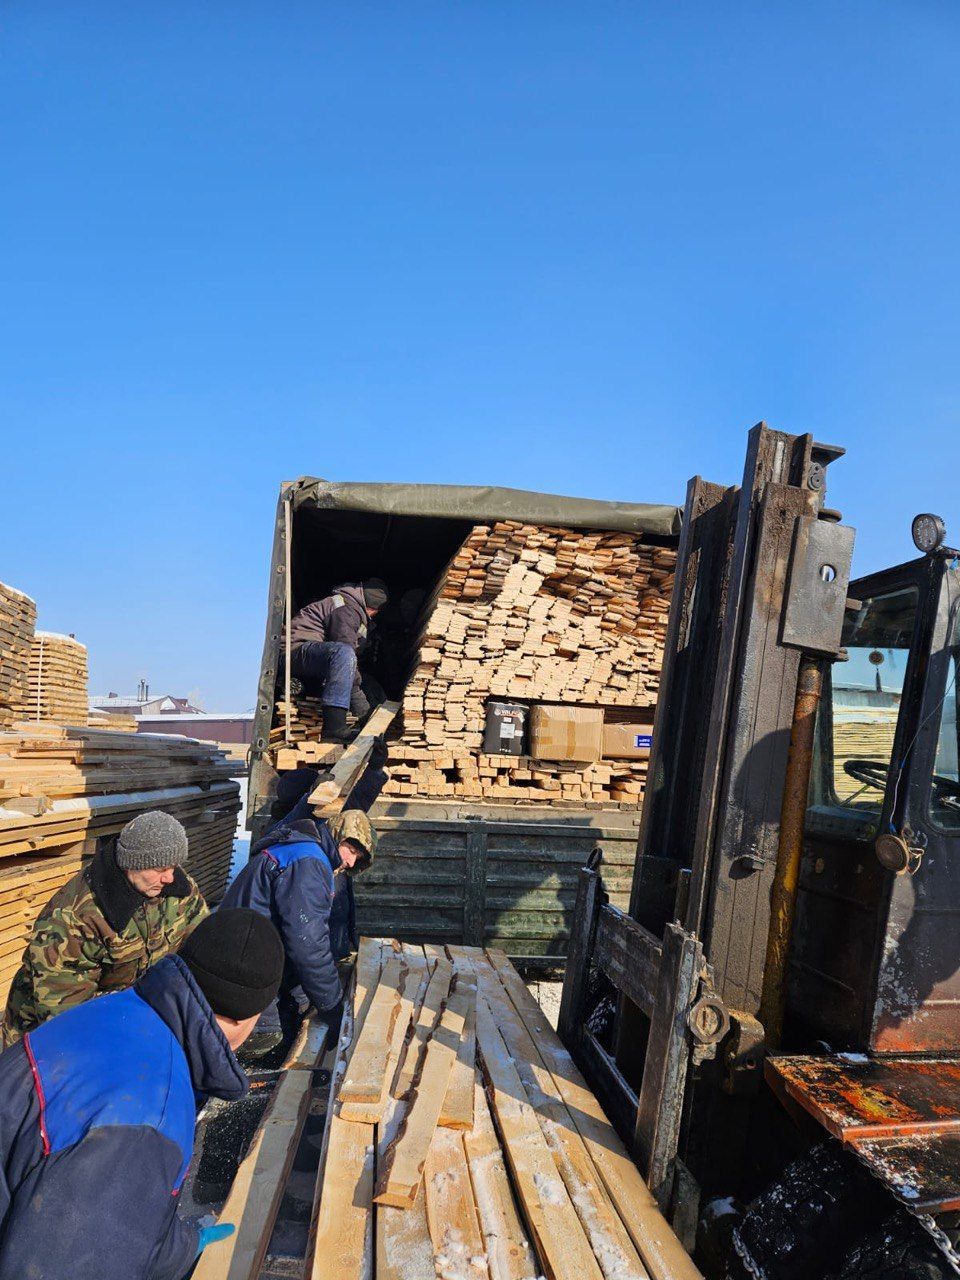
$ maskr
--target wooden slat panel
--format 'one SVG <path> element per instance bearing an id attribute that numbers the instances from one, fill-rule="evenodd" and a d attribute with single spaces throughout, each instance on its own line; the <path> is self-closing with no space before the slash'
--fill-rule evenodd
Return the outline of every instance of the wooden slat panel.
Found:
<path id="1" fill-rule="evenodd" d="M 661 944 L 647 929 L 613 906 L 607 904 L 601 908 L 593 958 L 618 990 L 634 1002 L 648 1017 L 652 1015 L 657 993 L 657 986 L 662 950 Z"/>

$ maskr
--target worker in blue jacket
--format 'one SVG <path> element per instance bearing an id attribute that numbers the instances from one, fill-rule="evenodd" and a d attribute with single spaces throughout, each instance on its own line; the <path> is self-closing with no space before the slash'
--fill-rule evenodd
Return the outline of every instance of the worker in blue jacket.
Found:
<path id="1" fill-rule="evenodd" d="M 296 992 L 299 988 L 327 1025 L 337 1028 L 342 1012 L 342 987 L 337 965 L 346 942 L 345 931 L 356 926 L 334 917 L 334 905 L 345 874 L 364 870 L 372 862 L 378 838 L 365 813 L 356 809 L 346 810 L 327 820 L 310 818 L 286 819 L 275 827 L 257 844 L 255 853 L 227 890 L 221 908 L 249 907 L 271 918 L 283 941 L 286 961 L 277 1004 L 281 1036 L 289 1043 L 296 1034 L 302 1016 Z M 268 1032 L 258 1050 L 265 1052 L 277 1042 Z"/>
<path id="2" fill-rule="evenodd" d="M 232 1232 L 232 1224 L 200 1229 L 177 1215 L 177 1198 L 193 1152 L 196 1110 L 208 1096 L 231 1100 L 243 1096 L 248 1082 L 234 1055 L 278 990 L 283 964 L 282 945 L 274 927 L 258 913 L 237 910 L 217 913 L 201 921 L 177 955 L 165 957 L 131 987 L 72 1008 L 34 1029 L 0 1056 L 0 1280 L 184 1280 L 207 1244 Z"/>

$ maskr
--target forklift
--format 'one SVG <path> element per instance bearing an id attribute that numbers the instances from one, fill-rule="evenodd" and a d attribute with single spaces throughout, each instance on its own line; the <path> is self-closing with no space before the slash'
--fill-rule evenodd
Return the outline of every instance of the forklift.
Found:
<path id="1" fill-rule="evenodd" d="M 750 432 L 743 481 L 731 488 L 694 478 L 688 487 L 630 908 L 621 912 L 606 899 L 599 852 L 580 873 L 560 1014 L 560 1035 L 630 1147 L 654 1195 L 709 1280 L 934 1280 L 960 1274 L 960 770 L 958 766 L 957 663 L 960 659 L 960 559 L 939 516 L 918 515 L 911 530 L 919 558 L 851 582 L 854 533 L 826 503 L 827 472 L 844 450 L 759 425 Z"/>

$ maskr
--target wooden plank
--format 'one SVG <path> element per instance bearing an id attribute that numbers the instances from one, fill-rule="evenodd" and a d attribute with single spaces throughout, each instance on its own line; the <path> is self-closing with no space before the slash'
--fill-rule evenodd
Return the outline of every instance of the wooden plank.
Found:
<path id="1" fill-rule="evenodd" d="M 388 959 L 371 1002 L 351 1057 L 348 1070 L 338 1093 L 340 1103 L 352 1102 L 377 1103 L 383 1091 L 392 1037 L 400 1009 L 402 988 L 407 974 L 401 954 L 394 954 Z"/>
<path id="2" fill-rule="evenodd" d="M 376 1280 L 436 1280 L 434 1253 L 426 1215 L 425 1196 L 419 1195 L 411 1207 L 404 1209 L 380 1205 L 376 1208 Z M 379 1138 L 378 1161 L 383 1162 L 406 1116 L 407 1104 L 391 1099 L 383 1122 L 378 1129 Z"/>
<path id="3" fill-rule="evenodd" d="M 540 1127 L 486 1000 L 480 998 L 477 1007 L 477 1038 L 483 1061 L 483 1072 L 492 1092 L 492 1104 L 504 1143 L 504 1152 L 513 1176 L 513 1184 L 547 1280 L 602 1280 L 602 1273 L 564 1184 L 560 1177 Z"/>
<path id="4" fill-rule="evenodd" d="M 458 1280 L 490 1280 L 484 1241 L 479 1222 L 462 1134 L 449 1129 L 437 1128 L 427 1154 L 424 1181 L 427 1219 L 434 1251 L 437 1271 L 440 1276 L 448 1275 Z"/>
<path id="5" fill-rule="evenodd" d="M 329 1280 L 331 1258 L 343 1266 L 342 1276 L 367 1280 L 372 1276 L 373 1254 L 373 1213 L 372 1209 L 374 1126 L 348 1122 L 338 1117 L 336 1095 L 374 996 L 386 945 L 381 939 L 361 938 L 355 970 L 353 996 L 342 1025 L 337 1064 L 333 1070 L 305 1262 L 305 1276 L 310 1280 Z"/>
<path id="6" fill-rule="evenodd" d="M 540 1272 L 515 1204 L 504 1159 L 493 1125 L 483 1088 L 478 1078 L 475 1083 L 474 1126 L 463 1138 L 478 1211 L 491 1280 L 530 1280 Z"/>
<path id="7" fill-rule="evenodd" d="M 476 1014 L 477 975 L 466 949 L 450 947 L 456 972 L 457 990 L 462 990 L 466 1001 L 466 1020 L 457 1055 L 440 1114 L 440 1125 L 451 1129 L 470 1130 L 474 1123 L 474 1107 L 476 1040 L 475 1034 Z"/>
<path id="8" fill-rule="evenodd" d="M 283 1070 L 313 1070 L 318 1064 L 319 1059 L 327 1044 L 328 1030 L 327 1024 L 318 1019 L 315 1013 L 303 1020 L 297 1037 L 283 1065 Z M 335 1045 L 338 1029 L 331 1029 L 330 1042 Z"/>
<path id="9" fill-rule="evenodd" d="M 376 737 L 386 733 L 401 705 L 395 702 L 385 702 L 372 712 L 359 735 L 347 748 L 339 759 L 311 792 L 309 801 L 318 817 L 326 817 L 338 813 L 365 768 Z"/>
<path id="10" fill-rule="evenodd" d="M 606 1193 L 590 1155 L 531 1036 L 491 966 L 485 965 L 479 971 L 480 990 L 494 1014 L 498 1028 L 529 1099 L 532 1103 L 543 1133 L 595 1256 L 602 1260 L 604 1272 L 621 1280 L 649 1280 L 648 1273 L 631 1239 Z"/>
<path id="11" fill-rule="evenodd" d="M 238 1230 L 224 1240 L 213 1243 L 202 1254 L 193 1273 L 194 1280 L 255 1280 L 261 1266 L 305 1119 L 310 1098 L 312 1079 L 308 1072 L 294 1071 L 283 1075 L 247 1155 L 241 1163 L 220 1217 L 221 1221 L 234 1223 Z"/>
<path id="12" fill-rule="evenodd" d="M 593 957 L 594 961 L 610 979 L 616 988 L 636 1004 L 647 1017 L 651 1017 L 656 1003 L 658 979 L 663 946 L 650 931 L 614 906 L 605 904 L 600 911 Z"/>
<path id="13" fill-rule="evenodd" d="M 702 1280 L 701 1274 L 687 1254 L 664 1217 L 638 1169 L 597 1100 L 538 1005 L 503 952 L 490 949 L 487 954 L 512 1002 L 535 1042 L 543 1060 L 584 1141 L 609 1195 L 654 1280 Z"/>
<path id="14" fill-rule="evenodd" d="M 421 1075 L 415 1084 L 408 1111 L 395 1140 L 386 1151 L 382 1168 L 378 1170 L 376 1202 L 401 1208 L 408 1207 L 415 1201 L 422 1179 L 427 1153 L 438 1123 L 440 1112 L 464 1027 L 467 1007 L 464 992 L 453 990 L 437 1026 L 427 1044 Z"/>
<path id="15" fill-rule="evenodd" d="M 409 1096 L 421 1066 L 422 1058 L 427 1041 L 438 1021 L 448 994 L 454 967 L 445 957 L 438 956 L 414 1029 L 413 1035 L 406 1046 L 406 1052 L 397 1072 L 392 1091 L 395 1098 L 403 1098 Z M 431 948 L 424 947 L 429 959 L 433 959 Z"/>
<path id="16" fill-rule="evenodd" d="M 487 850 L 486 830 L 480 820 L 468 820 L 465 839 L 466 874 L 463 883 L 463 938 L 468 945 L 482 946 L 485 909 Z"/>
<path id="17" fill-rule="evenodd" d="M 589 969 L 589 964 L 602 896 L 602 882 L 599 872 L 591 867 L 583 866 L 579 872 L 577 898 L 571 929 L 559 1016 L 560 1033 L 569 1043 L 575 1043 L 581 1032 Z"/>

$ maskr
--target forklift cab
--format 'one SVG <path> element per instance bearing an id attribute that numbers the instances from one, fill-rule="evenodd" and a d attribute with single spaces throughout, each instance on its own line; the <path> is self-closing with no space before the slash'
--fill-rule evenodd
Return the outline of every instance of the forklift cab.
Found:
<path id="1" fill-rule="evenodd" d="M 826 668 L 816 731 L 787 1004 L 787 1047 L 801 1052 L 820 1042 L 837 1051 L 900 1055 L 960 1053 L 960 771 L 958 767 L 957 664 L 960 657 L 960 571 L 954 551 L 939 551 L 852 583 L 842 642 L 846 659 Z"/>

